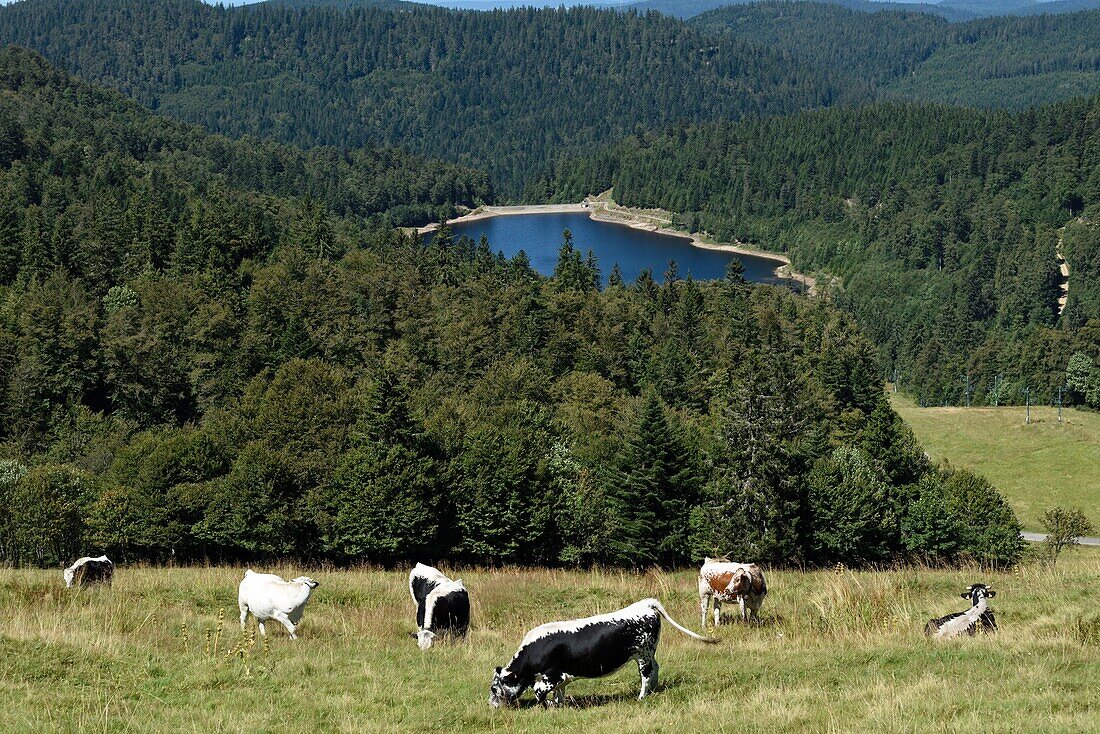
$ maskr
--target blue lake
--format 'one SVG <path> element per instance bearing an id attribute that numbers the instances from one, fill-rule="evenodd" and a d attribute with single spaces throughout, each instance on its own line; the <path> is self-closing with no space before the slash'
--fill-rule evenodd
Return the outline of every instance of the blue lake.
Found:
<path id="1" fill-rule="evenodd" d="M 524 249 L 535 270 L 544 275 L 553 274 L 564 229 L 572 231 L 575 247 L 584 255 L 590 248 L 596 257 L 605 281 L 614 264 L 620 265 L 625 282 L 632 282 L 643 269 L 650 268 L 656 281 L 662 281 L 670 260 L 675 260 L 681 277 L 691 276 L 698 280 L 723 279 L 727 263 L 736 256 L 744 265 L 746 279 L 758 283 L 786 284 L 790 281 L 775 276 L 775 270 L 783 262 L 769 258 L 694 247 L 689 239 L 632 228 L 624 225 L 593 220 L 585 212 L 499 216 L 451 225 L 455 237 L 466 236 L 477 242 L 483 234 L 487 237 L 493 252 L 501 251 L 509 258 Z M 430 233 L 424 239 L 430 242 Z"/>

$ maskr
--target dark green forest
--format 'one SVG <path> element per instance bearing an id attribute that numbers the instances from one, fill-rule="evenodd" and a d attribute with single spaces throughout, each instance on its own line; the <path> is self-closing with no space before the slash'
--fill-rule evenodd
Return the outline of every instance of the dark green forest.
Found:
<path id="1" fill-rule="evenodd" d="M 1008 563 L 1020 553 L 1019 523 L 994 488 L 972 473 L 934 468 L 884 398 L 874 347 L 836 306 L 777 288 L 747 286 L 734 268 L 724 281 L 703 283 L 676 277 L 674 264 L 660 286 L 650 274 L 599 290 L 599 271 L 566 234 L 554 277 L 537 276 L 522 255 L 507 261 L 488 246 L 441 231 L 429 246 L 342 201 L 342 187 L 300 191 L 266 169 L 237 177 L 249 149 L 156 116 L 54 69 L 30 52 L 10 49 L 0 54 L 0 185 L 6 193 L 2 235 L 7 269 L 0 285 L 0 555 L 5 562 L 51 566 L 95 548 L 119 561 L 199 561 L 286 557 L 380 563 L 443 558 L 485 563 L 671 565 L 721 551 L 776 563 L 876 563 L 908 558 Z M 411 176 L 418 159 L 400 158 L 390 176 Z M 309 180 L 315 152 L 302 153 L 299 184 Z M 357 172 L 354 158 L 339 163 L 346 177 Z"/>
<path id="2" fill-rule="evenodd" d="M 303 145 L 393 146 L 485 169 L 502 192 L 513 196 L 552 155 L 606 145 L 639 127 L 662 127 L 681 120 L 713 120 L 785 112 L 833 103 L 841 91 L 828 72 L 810 67 L 761 43 L 706 37 L 675 19 L 585 8 L 466 13 L 421 5 L 410 11 L 368 7 L 296 7 L 267 3 L 226 9 L 191 0 L 112 0 L 63 2 L 30 0 L 0 9 L 0 42 L 32 47 L 72 73 L 117 89 L 157 111 L 232 136 L 251 134 Z"/>
<path id="3" fill-rule="evenodd" d="M 886 104 L 854 109 L 837 109 L 735 124 L 674 128 L 665 133 L 634 136 L 618 146 L 588 159 L 562 161 L 550 175 L 535 183 L 531 196 L 565 200 L 613 187 L 617 202 L 632 206 L 659 206 L 682 214 L 684 226 L 709 232 L 720 240 L 741 240 L 788 251 L 799 268 L 824 271 L 841 279 L 835 298 L 878 346 L 886 372 L 928 404 L 964 403 L 968 375 L 975 403 L 1023 402 L 1025 388 L 1042 403 L 1054 399 L 1074 352 L 1100 359 L 1100 305 L 1093 279 L 1100 250 L 1096 221 L 1100 211 L 1100 97 L 1012 114 L 942 107 Z M 1068 224 L 1065 250 L 1071 272 L 1069 300 L 1064 315 L 1058 316 L 1059 280 L 1055 254 L 1061 228 Z"/>
<path id="4" fill-rule="evenodd" d="M 605 146 L 641 129 L 789 113 L 800 109 L 901 98 L 976 106 L 1019 108 L 1100 92 L 1100 12 L 989 18 L 957 24 L 927 13 L 900 11 L 863 12 L 835 4 L 773 1 L 730 6 L 694 17 L 687 23 L 658 14 L 587 8 L 469 12 L 391 3 L 270 2 L 232 8 L 213 7 L 196 0 L 72 0 L 26 0 L 0 9 L 0 41 L 33 48 L 72 73 L 119 90 L 152 109 L 233 137 L 253 135 L 306 146 L 392 146 L 486 170 L 505 198 L 516 198 L 529 180 L 552 158 Z"/>
<path id="5" fill-rule="evenodd" d="M 1100 14 L 1097 10 L 1069 14 L 986 18 L 964 23 L 950 23 L 939 17 L 911 11 L 868 13 L 828 3 L 768 0 L 758 3 L 731 6 L 692 18 L 688 25 L 706 33 L 721 34 L 751 42 L 766 38 L 775 49 L 839 76 L 849 98 L 904 99 L 950 103 L 963 106 L 1017 109 L 1100 92 Z"/>

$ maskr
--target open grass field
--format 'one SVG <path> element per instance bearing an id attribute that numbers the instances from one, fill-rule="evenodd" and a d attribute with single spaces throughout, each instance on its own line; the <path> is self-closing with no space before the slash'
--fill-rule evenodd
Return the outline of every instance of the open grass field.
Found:
<path id="1" fill-rule="evenodd" d="M 1056 408 L 1032 407 L 1032 425 L 1025 425 L 1025 409 L 1021 406 L 986 408 L 921 408 L 901 394 L 891 394 L 893 407 L 911 426 L 920 442 L 935 460 L 946 459 L 954 466 L 972 469 L 988 478 L 1007 498 L 1026 530 L 1042 532 L 1040 517 L 1045 510 L 1055 505 L 1081 507 L 1100 532 L 1100 414 L 1067 409 L 1063 411 L 1064 422 L 1058 423 Z"/>
<path id="2" fill-rule="evenodd" d="M 526 630 L 542 622 L 606 611 L 650 595 L 660 597 L 674 616 L 694 629 L 699 624 L 693 572 L 632 574 L 535 570 L 462 571 L 473 598 L 474 628 L 466 641 L 421 652 L 410 637 L 414 616 L 403 572 L 275 568 L 285 577 L 307 572 L 319 580 L 295 642 L 279 627 L 265 645 L 237 628 L 236 590 L 243 568 L 174 569 L 120 568 L 112 589 L 65 590 L 58 571 L 0 570 L 0 730 L 7 732 L 410 732 L 437 731 L 535 732 L 1095 732 L 1100 729 L 1100 551 L 1079 549 L 1065 555 L 1056 569 L 1027 565 L 1010 573 L 915 569 L 881 572 L 771 571 L 762 627 L 733 625 L 719 629 L 720 646 L 706 646 L 665 627 L 659 652 L 662 682 L 654 696 L 637 702 L 638 678 L 634 665 L 602 680 L 573 682 L 565 709 L 490 710 L 486 701 L 492 667 L 506 663 Z M 933 643 L 921 635 L 926 619 L 965 607 L 958 594 L 972 581 L 990 581 L 998 592 L 993 604 L 1002 630 L 996 635 Z"/>

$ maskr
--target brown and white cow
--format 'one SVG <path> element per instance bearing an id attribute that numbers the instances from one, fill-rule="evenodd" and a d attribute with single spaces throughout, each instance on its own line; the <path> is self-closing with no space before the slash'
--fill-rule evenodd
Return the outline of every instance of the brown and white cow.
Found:
<path id="1" fill-rule="evenodd" d="M 742 621 L 749 621 L 750 617 L 760 622 L 759 609 L 767 593 L 766 580 L 762 570 L 758 565 L 732 562 L 726 559 L 712 559 L 708 557 L 700 569 L 699 580 L 699 588 L 701 615 L 701 628 L 706 628 L 708 611 L 713 601 L 713 619 L 715 627 L 721 625 L 721 604 L 738 602 Z"/>

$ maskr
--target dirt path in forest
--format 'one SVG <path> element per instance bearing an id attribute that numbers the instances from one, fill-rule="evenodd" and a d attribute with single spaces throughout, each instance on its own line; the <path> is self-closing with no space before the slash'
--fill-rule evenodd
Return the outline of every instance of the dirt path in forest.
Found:
<path id="1" fill-rule="evenodd" d="M 1065 258 L 1062 250 L 1065 227 L 1058 232 L 1058 239 L 1056 247 L 1056 258 L 1062 278 L 1062 283 L 1060 284 L 1061 294 L 1058 300 L 1058 314 L 1062 315 L 1066 307 L 1068 301 L 1069 285 L 1069 279 L 1070 273 L 1068 263 Z"/>

